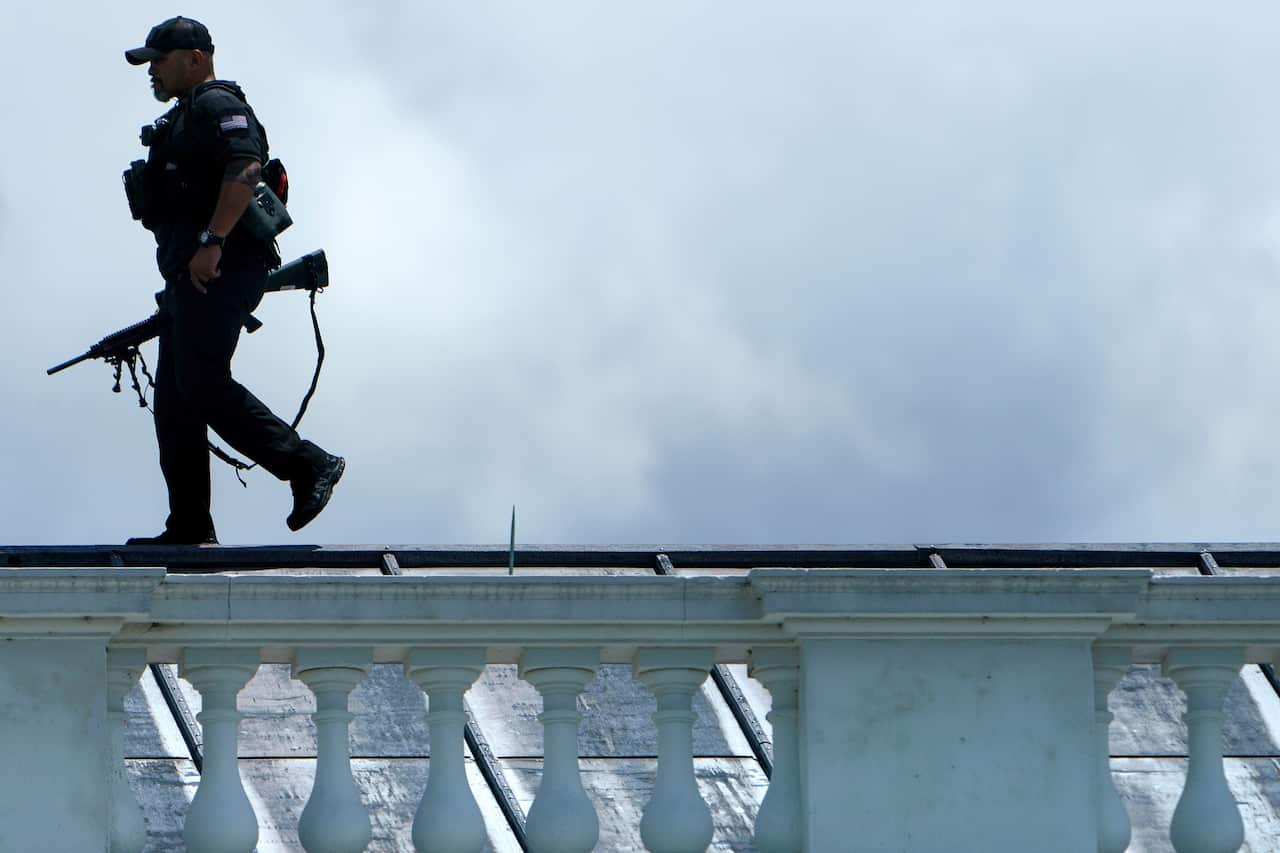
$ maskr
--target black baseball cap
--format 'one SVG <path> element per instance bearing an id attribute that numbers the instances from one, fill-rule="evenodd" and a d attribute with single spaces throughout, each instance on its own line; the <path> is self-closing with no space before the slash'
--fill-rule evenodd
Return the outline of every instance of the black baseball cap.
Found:
<path id="1" fill-rule="evenodd" d="M 143 47 L 125 51 L 126 60 L 133 65 L 140 65 L 149 62 L 175 49 L 198 49 L 212 54 L 214 47 L 208 29 L 201 23 L 193 19 L 177 16 L 161 23 L 151 29 Z"/>

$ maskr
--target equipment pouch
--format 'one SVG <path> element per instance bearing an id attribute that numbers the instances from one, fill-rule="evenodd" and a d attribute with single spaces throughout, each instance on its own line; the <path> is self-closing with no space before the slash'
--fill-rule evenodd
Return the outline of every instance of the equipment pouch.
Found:
<path id="1" fill-rule="evenodd" d="M 269 243 L 292 224 L 292 220 L 284 204 L 272 189 L 260 181 L 253 190 L 253 196 L 240 220 L 253 236 L 264 242 Z"/>
<path id="2" fill-rule="evenodd" d="M 142 221 L 147 215 L 145 184 L 145 177 L 146 161 L 138 159 L 131 162 L 129 168 L 124 171 L 122 177 L 127 199 L 133 220 Z"/>
<path id="3" fill-rule="evenodd" d="M 289 198 L 289 184 L 287 172 L 282 161 L 277 158 L 273 158 L 262 167 L 262 179 L 283 203 L 287 205 Z"/>

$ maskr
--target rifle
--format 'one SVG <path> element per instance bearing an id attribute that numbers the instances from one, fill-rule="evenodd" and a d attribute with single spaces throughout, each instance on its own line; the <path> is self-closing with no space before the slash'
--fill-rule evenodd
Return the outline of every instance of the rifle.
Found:
<path id="1" fill-rule="evenodd" d="M 48 376 L 90 359 L 100 358 L 114 363 L 126 358 L 142 344 L 158 336 L 166 318 L 158 311 L 150 317 L 106 336 L 92 346 L 84 353 L 48 369 Z M 268 276 L 264 292 L 273 292 L 293 290 L 307 290 L 313 294 L 329 285 L 327 260 L 322 249 L 301 257 L 279 268 Z M 245 322 L 246 331 L 252 333 L 262 326 L 261 321 L 249 314 Z"/>

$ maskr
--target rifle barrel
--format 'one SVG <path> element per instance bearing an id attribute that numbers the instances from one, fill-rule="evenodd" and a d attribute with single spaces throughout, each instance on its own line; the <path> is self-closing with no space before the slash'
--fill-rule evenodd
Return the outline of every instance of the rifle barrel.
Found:
<path id="1" fill-rule="evenodd" d="M 46 370 L 47 375 L 52 375 L 93 357 L 91 350 L 55 366 Z"/>

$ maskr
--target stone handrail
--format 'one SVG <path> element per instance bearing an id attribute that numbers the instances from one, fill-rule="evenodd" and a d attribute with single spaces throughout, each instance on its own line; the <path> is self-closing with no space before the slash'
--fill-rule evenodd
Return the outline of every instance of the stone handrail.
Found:
<path id="1" fill-rule="evenodd" d="M 9 569 L 0 577 L 0 706 L 8 710 L 0 741 L 15 766 L 58 761 L 57 768 L 0 781 L 0 849 L 140 850 L 144 831 L 122 769 L 122 699 L 147 663 L 175 663 L 202 696 L 206 765 L 184 829 L 189 851 L 250 853 L 258 828 L 236 770 L 237 693 L 262 663 L 287 663 L 316 696 L 319 743 L 316 783 L 298 830 L 308 853 L 363 850 L 370 826 L 349 769 L 347 698 L 372 663 L 397 663 L 428 695 L 434 749 L 428 784 L 414 822 L 413 841 L 419 851 L 479 851 L 485 835 L 462 765 L 462 696 L 487 664 L 513 663 L 542 696 L 546 751 L 543 780 L 525 826 L 530 850 L 587 852 L 596 844 L 596 818 L 576 771 L 576 698 L 601 663 L 628 663 L 657 699 L 658 781 L 639 829 L 650 851 L 698 851 L 710 844 L 713 819 L 693 782 L 691 697 L 716 663 L 745 663 L 773 695 L 775 773 L 756 821 L 759 850 L 1124 851 L 1130 830 L 1107 767 L 1107 695 L 1133 661 L 1159 662 L 1187 695 L 1191 770 L 1170 831 L 1178 853 L 1238 850 L 1241 821 L 1221 768 L 1222 695 L 1244 663 L 1276 663 L 1280 646 L 1280 577 L 1161 577 L 1142 569 L 777 569 L 730 577 L 168 575 L 162 569 Z M 108 791 L 63 796 L 68 776 L 114 779 Z M 101 751 L 55 747 L 96 737 Z M 47 843 L 51 824 L 61 828 L 57 845 Z"/>

